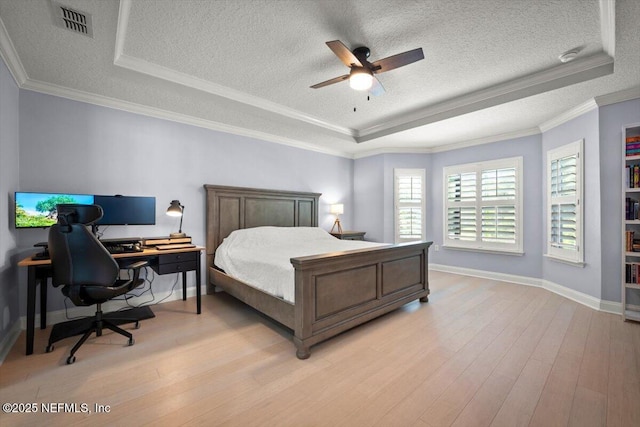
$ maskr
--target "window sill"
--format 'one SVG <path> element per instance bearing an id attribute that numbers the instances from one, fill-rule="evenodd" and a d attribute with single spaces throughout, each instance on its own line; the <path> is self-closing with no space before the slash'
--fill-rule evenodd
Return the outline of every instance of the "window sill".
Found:
<path id="1" fill-rule="evenodd" d="M 546 254 L 542 255 L 549 260 L 573 266 L 583 268 L 585 267 L 586 263 L 582 261 L 576 261 L 558 257 L 552 255 Z"/>
<path id="2" fill-rule="evenodd" d="M 446 249 L 457 250 L 472 252 L 484 253 L 493 254 L 515 256 L 523 256 L 525 252 L 519 251 L 511 251 L 495 249 L 489 249 L 473 248 L 456 246 L 446 245 L 441 246 Z"/>

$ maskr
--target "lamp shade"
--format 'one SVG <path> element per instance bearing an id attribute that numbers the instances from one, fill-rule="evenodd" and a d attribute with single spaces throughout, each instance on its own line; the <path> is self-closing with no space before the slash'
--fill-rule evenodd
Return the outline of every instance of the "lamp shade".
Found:
<path id="1" fill-rule="evenodd" d="M 170 238 L 179 238 L 186 237 L 186 234 L 182 232 L 182 224 L 183 220 L 184 206 L 177 200 L 172 200 L 169 207 L 166 212 L 168 216 L 176 217 L 180 217 L 180 222 L 179 231 L 176 233 L 170 233 Z"/>
<path id="2" fill-rule="evenodd" d="M 335 214 L 343 214 L 344 212 L 344 205 L 342 204 L 332 204 L 330 207 L 330 213 Z"/>
<path id="3" fill-rule="evenodd" d="M 179 201 L 177 200 L 172 200 L 169 207 L 166 212 L 167 215 L 171 216 L 178 217 L 183 215 L 183 208 Z"/>
<path id="4" fill-rule="evenodd" d="M 373 77 L 370 71 L 366 69 L 358 67 L 353 67 L 349 79 L 351 88 L 357 90 L 367 90 L 371 88 L 373 83 Z"/>

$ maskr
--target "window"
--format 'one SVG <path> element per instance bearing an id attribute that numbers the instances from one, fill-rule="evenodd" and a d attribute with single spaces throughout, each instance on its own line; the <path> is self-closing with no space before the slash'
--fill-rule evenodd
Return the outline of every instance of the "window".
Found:
<path id="1" fill-rule="evenodd" d="M 403 242 L 425 240 L 425 223 L 424 219 L 425 203 L 425 169 L 394 169 L 395 238 L 396 243 Z"/>
<path id="2" fill-rule="evenodd" d="M 512 158 L 471 164 L 451 166 L 444 168 L 444 187 L 445 201 L 443 242 L 445 247 L 504 252 L 522 253 L 521 189 L 522 157 Z"/>
<path id="3" fill-rule="evenodd" d="M 582 160 L 583 140 L 572 143 L 547 152 L 547 256 L 571 262 L 583 263 L 582 232 L 582 218 L 583 214 L 582 197 Z"/>

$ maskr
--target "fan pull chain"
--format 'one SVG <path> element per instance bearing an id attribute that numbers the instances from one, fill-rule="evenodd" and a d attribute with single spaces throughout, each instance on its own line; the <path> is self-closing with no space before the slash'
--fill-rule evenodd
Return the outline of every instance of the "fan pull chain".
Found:
<path id="1" fill-rule="evenodd" d="M 355 105 L 353 108 L 353 112 L 357 112 L 357 108 Z M 367 101 L 370 101 L 370 95 L 367 95 Z"/>

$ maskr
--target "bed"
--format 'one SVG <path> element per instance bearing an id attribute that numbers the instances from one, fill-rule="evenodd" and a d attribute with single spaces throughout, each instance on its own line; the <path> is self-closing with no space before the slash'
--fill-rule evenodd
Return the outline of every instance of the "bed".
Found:
<path id="1" fill-rule="evenodd" d="M 207 293 L 213 293 L 219 288 L 293 331 L 293 340 L 298 358 L 305 359 L 310 357 L 310 347 L 358 325 L 378 317 L 416 299 L 427 303 L 429 292 L 427 267 L 430 242 L 421 242 L 390 245 L 290 258 L 294 271 L 294 302 L 261 290 L 231 276 L 214 264 L 216 250 L 233 231 L 264 226 L 287 227 L 318 227 L 319 193 L 311 193 L 209 185 L 204 185 L 206 196 Z"/>

